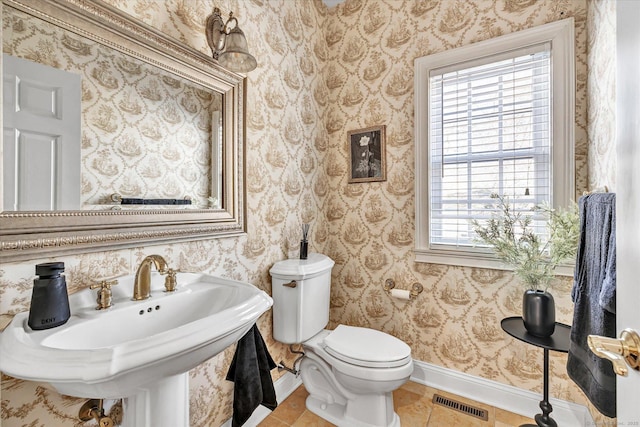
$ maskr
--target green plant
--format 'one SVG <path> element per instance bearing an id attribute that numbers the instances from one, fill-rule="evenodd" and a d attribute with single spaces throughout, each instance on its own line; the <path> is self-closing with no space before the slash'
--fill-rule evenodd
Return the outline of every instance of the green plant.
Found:
<path id="1" fill-rule="evenodd" d="M 515 274 L 528 289 L 539 290 L 546 290 L 555 276 L 555 269 L 559 264 L 574 259 L 576 255 L 579 236 L 579 218 L 577 206 L 574 202 L 567 210 L 556 210 L 547 205 L 539 205 L 527 212 L 517 211 L 510 205 L 508 197 L 494 194 L 490 197 L 497 199 L 496 210 L 488 220 L 471 220 L 476 236 L 476 240 L 490 246 L 500 260 L 512 268 Z M 533 215 L 537 212 L 546 218 L 547 236 L 535 233 L 532 226 Z"/>

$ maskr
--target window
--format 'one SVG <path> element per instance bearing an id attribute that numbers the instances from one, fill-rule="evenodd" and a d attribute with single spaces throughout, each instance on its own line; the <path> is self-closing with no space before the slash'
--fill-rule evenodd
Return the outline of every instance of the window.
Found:
<path id="1" fill-rule="evenodd" d="M 470 222 L 472 218 L 490 217 L 491 194 L 507 195 L 516 208 L 527 209 L 536 204 L 547 202 L 554 206 L 566 206 L 574 194 L 574 100 L 575 96 L 573 38 L 573 21 L 568 19 L 448 51 L 416 59 L 416 115 L 416 261 L 487 267 L 498 266 L 486 248 L 476 247 Z"/>

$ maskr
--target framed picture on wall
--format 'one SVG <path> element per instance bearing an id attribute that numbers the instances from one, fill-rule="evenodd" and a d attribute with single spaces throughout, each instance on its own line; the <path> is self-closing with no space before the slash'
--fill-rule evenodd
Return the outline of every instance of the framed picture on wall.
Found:
<path id="1" fill-rule="evenodd" d="M 351 131 L 348 132 L 348 141 L 350 166 L 348 183 L 354 183 L 384 181 L 386 180 L 386 147 L 385 134 L 386 126 L 382 125 Z"/>

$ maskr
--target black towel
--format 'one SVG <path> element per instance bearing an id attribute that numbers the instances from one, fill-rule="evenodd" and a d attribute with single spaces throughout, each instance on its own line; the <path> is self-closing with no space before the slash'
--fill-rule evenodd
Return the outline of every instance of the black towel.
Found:
<path id="1" fill-rule="evenodd" d="M 609 417 L 616 417 L 616 378 L 610 361 L 598 357 L 590 351 L 587 342 L 587 336 L 591 334 L 615 338 L 616 333 L 615 296 L 616 280 L 615 209 L 615 193 L 598 193 L 581 197 L 579 203 L 581 235 L 578 248 L 573 287 L 571 296 L 575 305 L 567 367 L 568 376 L 581 388 L 592 403 L 600 412 Z"/>
<path id="2" fill-rule="evenodd" d="M 277 407 L 276 395 L 270 371 L 277 366 L 270 355 L 256 324 L 238 341 L 235 354 L 226 377 L 227 380 L 234 382 L 234 395 L 232 427 L 242 426 L 250 417 L 254 410 L 261 404 L 272 411 Z"/>

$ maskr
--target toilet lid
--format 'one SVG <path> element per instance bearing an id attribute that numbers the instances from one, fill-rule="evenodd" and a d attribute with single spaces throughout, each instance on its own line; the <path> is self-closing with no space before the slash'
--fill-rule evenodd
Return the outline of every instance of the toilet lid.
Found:
<path id="1" fill-rule="evenodd" d="M 411 360 L 411 350 L 409 346 L 399 339 L 383 332 L 367 328 L 340 325 L 324 338 L 325 351 L 338 359 L 358 366 L 371 367 L 395 367 L 404 365 Z"/>

